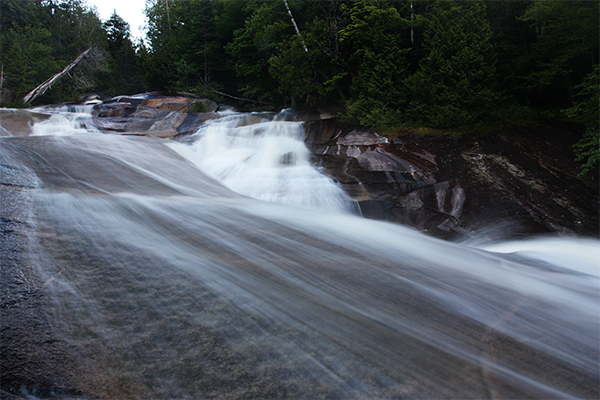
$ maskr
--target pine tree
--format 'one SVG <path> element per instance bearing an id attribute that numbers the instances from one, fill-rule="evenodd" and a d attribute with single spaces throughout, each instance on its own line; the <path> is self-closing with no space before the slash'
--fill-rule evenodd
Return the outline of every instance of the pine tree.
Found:
<path id="1" fill-rule="evenodd" d="M 143 87 L 141 75 L 138 71 L 138 62 L 135 48 L 131 40 L 131 36 L 129 24 L 118 15 L 115 11 L 108 20 L 103 23 L 103 27 L 106 32 L 108 40 L 108 52 L 110 56 L 108 71 L 103 76 L 101 89 L 105 90 L 109 95 L 126 94 L 130 94 L 141 90 Z"/>
<path id="2" fill-rule="evenodd" d="M 243 95 L 257 100 L 274 101 L 281 103 L 285 102 L 280 96 L 281 90 L 278 89 L 279 83 L 269 70 L 271 57 L 277 57 L 280 52 L 282 42 L 286 39 L 294 36 L 295 32 L 291 23 L 283 2 L 264 2 L 249 3 L 248 7 L 254 7 L 252 14 L 246 21 L 243 28 L 236 30 L 234 39 L 225 47 L 232 59 L 233 67 L 238 77 L 240 89 Z"/>
<path id="3" fill-rule="evenodd" d="M 130 37 L 130 29 L 129 24 L 125 21 L 114 11 L 110 18 L 105 22 L 103 24 L 103 28 L 107 33 L 109 44 L 109 50 L 117 50 L 128 44 L 127 41 L 131 42 Z"/>
<path id="4" fill-rule="evenodd" d="M 409 21 L 400 14 L 397 8 L 406 4 L 398 2 L 360 0 L 356 2 L 353 7 L 348 9 L 350 23 L 340 32 L 341 42 L 350 49 L 350 62 L 353 68 L 348 71 L 352 74 L 351 97 L 346 103 L 346 114 L 363 124 L 375 127 L 380 127 L 396 125 L 402 121 L 404 108 L 407 101 L 407 92 L 404 82 L 407 75 L 407 66 L 406 55 L 411 49 L 405 34 L 409 27 Z"/>
<path id="5" fill-rule="evenodd" d="M 598 164 L 600 160 L 600 69 L 598 63 L 592 72 L 588 74 L 582 84 L 576 86 L 575 106 L 565 110 L 568 116 L 585 125 L 586 130 L 582 139 L 575 144 L 574 148 L 576 155 L 576 161 L 583 161 L 581 176 L 588 174 L 591 171 L 598 168 Z"/>
<path id="6" fill-rule="evenodd" d="M 534 105 L 546 108 L 563 108 L 571 105 L 575 86 L 579 85 L 598 62 L 600 51 L 599 21 L 600 7 L 598 1 L 572 1 L 540 0 L 532 3 L 520 19 L 535 29 L 535 39 L 528 54 L 529 68 L 523 72 L 522 83 L 530 91 L 530 102 Z"/>
<path id="7" fill-rule="evenodd" d="M 441 128 L 461 125 L 490 118 L 498 104 L 499 94 L 494 90 L 495 82 L 495 53 L 491 43 L 492 33 L 489 23 L 485 16 L 485 3 L 481 1 L 463 1 L 438 0 L 433 5 L 428 23 L 425 45 L 429 53 L 421 62 L 419 71 L 409 79 L 413 98 L 408 109 L 412 119 L 432 126 Z"/>

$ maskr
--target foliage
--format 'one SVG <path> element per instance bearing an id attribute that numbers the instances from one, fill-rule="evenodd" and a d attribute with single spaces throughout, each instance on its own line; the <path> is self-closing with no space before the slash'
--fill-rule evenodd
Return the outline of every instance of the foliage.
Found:
<path id="1" fill-rule="evenodd" d="M 14 93 L 16 98 L 21 98 L 28 92 L 46 79 L 58 70 L 58 66 L 55 60 L 52 59 L 52 49 L 49 45 L 50 32 L 39 24 L 33 25 L 27 25 L 23 28 L 17 27 L 2 35 L 2 40 L 4 47 L 2 54 L 2 63 L 4 67 L 5 78 L 9 86 Z"/>
<path id="2" fill-rule="evenodd" d="M 287 14 L 282 2 L 265 2 L 260 4 L 250 17 L 246 21 L 243 28 L 236 30 L 234 40 L 225 48 L 232 55 L 233 67 L 239 79 L 240 89 L 243 95 L 261 100 L 271 100 L 277 98 L 277 91 L 273 90 L 277 87 L 277 81 L 269 72 L 269 60 L 279 53 L 278 44 L 293 34 L 292 26 L 285 19 Z"/>
<path id="3" fill-rule="evenodd" d="M 204 113 L 208 111 L 206 104 L 200 100 L 198 100 L 191 104 L 191 106 L 189 108 L 190 113 L 191 112 L 198 113 Z"/>
<path id="4" fill-rule="evenodd" d="M 340 41 L 350 48 L 350 57 L 352 80 L 350 91 L 352 96 L 346 103 L 346 115 L 356 118 L 360 123 L 377 127 L 396 125 L 402 122 L 403 116 L 402 109 L 406 107 L 408 92 L 405 83 L 407 72 L 406 54 L 410 51 L 410 43 L 406 42 L 404 32 L 409 26 L 409 21 L 401 16 L 396 7 L 402 3 L 363 0 L 355 2 L 353 8 L 347 8 L 351 20 L 346 27 L 340 31 Z"/>
<path id="5" fill-rule="evenodd" d="M 390 131 L 407 125 L 458 130 L 467 125 L 503 123 L 536 116 L 550 116 L 565 108 L 569 117 L 586 124 L 588 132 L 577 147 L 580 157 L 590 157 L 597 136 L 591 112 L 591 73 L 597 70 L 600 39 L 598 33 L 598 1 L 523 0 L 519 1 L 397 0 L 333 0 L 311 1 L 288 0 L 291 17 L 283 0 L 147 0 L 148 31 L 144 43 L 132 44 L 128 24 L 115 14 L 104 24 L 83 0 L 4 0 L 0 2 L 0 62 L 3 70 L 2 99 L 16 100 L 61 69 L 90 46 L 95 49 L 90 58 L 36 102 L 55 102 L 77 97 L 83 91 L 97 90 L 116 95 L 146 90 L 182 90 L 219 100 L 243 97 L 283 107 L 339 105 L 344 117 L 365 125 Z"/>
<path id="6" fill-rule="evenodd" d="M 408 110 L 414 120 L 439 128 L 458 126 L 491 117 L 493 110 L 497 107 L 500 94 L 494 90 L 495 82 L 495 53 L 491 43 L 492 33 L 489 23 L 485 18 L 485 3 L 477 1 L 464 2 L 452 1 L 437 1 L 432 7 L 425 43 L 428 54 L 421 60 L 420 70 L 408 79 L 412 98 Z"/>
<path id="7" fill-rule="evenodd" d="M 3 0 L 0 4 L 1 19 L 0 32 L 1 36 L 0 61 L 3 73 L 2 90 L 11 94 L 2 96 L 3 101 L 14 104 L 27 93 L 61 70 L 76 58 L 82 52 L 92 46 L 95 50 L 91 54 L 100 55 L 94 61 L 103 59 L 102 53 L 106 45 L 106 35 L 97 16 L 87 8 L 82 0 L 45 1 L 29 0 Z M 90 89 L 98 83 L 97 75 L 105 64 L 90 61 L 79 64 L 72 72 L 73 79 L 64 78 L 56 84 L 44 95 L 35 101 L 42 103 L 46 102 L 50 103 L 63 101 L 75 97 L 77 92 Z"/>
<path id="8" fill-rule="evenodd" d="M 600 70 L 597 64 L 593 71 L 587 75 L 583 83 L 577 86 L 576 102 L 572 107 L 566 110 L 567 115 L 582 123 L 586 126 L 586 130 L 582 139 L 573 146 L 577 156 L 577 161 L 583 161 L 581 176 L 585 175 L 595 168 L 597 169 L 600 158 L 600 140 L 599 136 L 600 128 L 600 91 L 599 74 Z"/>
<path id="9" fill-rule="evenodd" d="M 129 24 L 116 14 L 116 11 L 114 11 L 110 18 L 105 22 L 103 24 L 103 29 L 107 32 L 108 44 L 109 51 L 116 51 L 123 47 L 124 45 L 131 44 L 131 38 Z"/>
<path id="10" fill-rule="evenodd" d="M 583 81 L 584 77 L 592 70 L 592 66 L 598 63 L 598 57 L 600 49 L 599 20 L 600 4 L 594 1 L 570 1 L 543 0 L 533 2 L 519 19 L 530 24 L 531 28 L 535 30 L 535 40 L 531 45 L 528 68 L 522 72 L 524 84 L 531 90 L 531 99 L 536 105 L 548 107 L 563 107 L 571 104 L 575 86 Z"/>
<path id="11" fill-rule="evenodd" d="M 149 21 L 147 38 L 150 45 L 143 62 L 146 80 L 153 89 L 184 90 L 195 90 L 199 86 L 220 88 L 221 85 L 215 78 L 222 82 L 231 79 L 231 74 L 227 74 L 226 61 L 222 54 L 227 39 L 230 35 L 222 25 L 230 22 L 229 18 L 235 15 L 240 5 L 232 4 L 224 4 L 207 0 L 157 0 L 145 10 Z M 224 36 L 216 36 L 220 32 Z"/>
<path id="12" fill-rule="evenodd" d="M 108 65 L 104 70 L 101 76 L 101 82 L 100 89 L 112 95 L 121 94 L 129 94 L 144 90 L 143 80 L 138 65 L 139 63 L 135 48 L 131 40 L 130 25 L 114 12 L 108 20 L 104 22 L 102 26 L 107 35 L 107 50 L 108 54 L 107 61 Z"/>

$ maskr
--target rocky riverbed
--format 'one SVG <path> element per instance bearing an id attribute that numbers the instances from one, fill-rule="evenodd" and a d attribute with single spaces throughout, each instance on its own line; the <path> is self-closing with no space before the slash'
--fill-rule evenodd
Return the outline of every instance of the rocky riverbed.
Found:
<path id="1" fill-rule="evenodd" d="M 307 122 L 307 143 L 320 161 L 324 171 L 339 182 L 359 203 L 365 217 L 391 221 L 414 227 L 433 235 L 450 239 L 484 237 L 490 240 L 528 237 L 538 234 L 556 233 L 567 235 L 599 236 L 597 173 L 579 179 L 579 167 L 574 161 L 572 146 L 578 139 L 581 132 L 573 125 L 539 123 L 526 126 L 512 127 L 490 132 L 464 134 L 459 137 L 419 134 L 408 131 L 389 140 L 367 130 L 343 124 L 334 119 Z"/>
<path id="2" fill-rule="evenodd" d="M 305 121 L 306 143 L 314 155 L 314 161 L 324 173 L 336 180 L 359 204 L 364 216 L 408 225 L 432 235 L 454 240 L 486 236 L 490 239 L 526 237 L 550 233 L 598 237 L 599 231 L 598 203 L 598 173 L 593 173 L 583 178 L 577 177 L 579 166 L 574 160 L 572 146 L 581 136 L 581 127 L 562 123 L 539 122 L 482 133 L 471 133 L 458 136 L 414 133 L 408 129 L 392 138 L 383 137 L 367 129 L 340 122 L 330 109 L 312 109 L 289 113 L 290 118 Z M 85 122 L 102 132 L 125 135 L 139 135 L 184 140 L 207 120 L 216 118 L 220 106 L 212 101 L 193 98 L 186 94 L 147 93 L 141 95 L 120 97 L 97 104 L 87 104 L 93 117 Z M 49 118 L 40 110 L 19 113 L 3 110 L 0 126 L 5 135 L 29 135 L 34 123 Z M 190 112 L 196 102 L 204 102 L 205 113 Z M 69 105 L 73 109 L 82 105 Z"/>
<path id="3" fill-rule="evenodd" d="M 358 202 L 364 217 L 390 221 L 413 227 L 434 236 L 455 240 L 487 241 L 495 239 L 522 238 L 551 233 L 571 237 L 598 237 L 598 198 L 597 175 L 579 179 L 570 146 L 578 139 L 578 128 L 570 125 L 543 123 L 457 137 L 419 134 L 409 131 L 392 138 L 386 138 L 363 128 L 347 125 L 325 110 L 308 110 L 291 117 L 305 121 L 306 141 L 314 156 L 314 163 L 337 182 Z M 123 376 L 116 376 L 110 371 L 122 371 L 122 366 L 104 371 L 94 370 L 95 361 L 82 345 L 67 340 L 63 333 L 68 330 L 57 315 L 56 296 L 48 291 L 54 279 L 60 278 L 69 264 L 55 255 L 45 254 L 40 242 L 59 240 L 42 232 L 34 222 L 30 192 L 37 186 L 36 175 L 10 158 L 10 152 L 0 152 L 0 227 L 2 231 L 0 251 L 1 272 L 0 283 L 2 399 L 63 397 L 72 398 L 111 398 L 111 390 L 135 398 L 144 398 L 144 393 Z M 183 141 L 208 119 L 215 118 L 219 105 L 206 101 L 206 113 L 191 113 L 190 108 L 196 100 L 184 94 L 168 95 L 155 93 L 121 98 L 85 106 L 92 108 L 92 117 L 83 123 L 110 134 L 148 136 Z M 237 344 L 224 343 L 213 326 L 201 332 L 198 346 L 208 358 L 205 372 L 215 387 L 202 388 L 214 398 L 227 387 L 229 394 L 285 396 L 298 388 L 286 381 L 286 371 L 277 372 L 274 364 L 267 368 L 271 376 L 281 375 L 281 382 L 269 381 L 244 357 L 260 360 L 256 351 L 242 347 L 243 341 L 231 330 L 229 338 Z M 528 365 L 529 369 L 548 368 L 547 376 L 582 397 L 597 396 L 597 377 L 581 374 L 567 363 Z M 0 136 L 29 136 L 35 124 L 51 117 L 41 110 L 19 112 L 0 110 Z M 503 384 L 495 388 L 486 368 L 449 358 L 448 363 L 471 371 L 480 385 L 471 393 L 492 398 Z M 528 348 L 520 354 L 519 343 L 487 329 L 490 349 L 512 343 L 503 354 L 532 355 L 532 359 L 544 359 L 544 355 Z M 211 303 L 215 309 L 227 309 L 230 305 L 206 298 L 201 302 L 184 288 L 187 277 L 172 277 L 171 286 L 181 289 L 182 296 L 198 306 Z M 100 255 L 83 255 L 79 263 L 95 275 L 94 267 L 105 268 Z M 132 289 L 145 292 L 149 288 L 115 268 L 109 272 L 126 281 Z M 159 281 L 164 275 L 158 262 L 140 257 L 147 271 Z M 516 299 L 504 315 L 507 319 L 522 306 Z M 107 285 L 114 281 L 100 273 L 95 279 Z M 240 388 L 247 382 L 257 383 L 251 393 Z M 373 262 L 388 265 L 374 257 L 363 261 L 365 268 Z M 503 395 L 523 394 L 512 388 Z M 97 355 L 110 363 L 110 353 Z M 236 383 L 226 375 L 232 373 L 240 379 Z M 204 317 L 211 319 L 213 311 L 207 308 Z M 325 396 L 328 392 L 316 390 L 312 395 Z M 65 235 L 65 250 L 73 238 Z M 473 332 L 479 334 L 484 328 L 472 326 Z M 78 260 L 78 254 L 68 254 L 71 260 Z M 292 235 L 288 229 L 279 228 L 283 234 Z M 253 368 L 235 367 L 236 362 Z M 242 232 L 253 240 L 253 233 Z M 407 297 L 407 307 L 414 303 Z M 249 317 L 243 324 L 252 325 Z M 56 265 L 45 265 L 49 259 Z M 409 390 L 408 382 L 401 390 Z M 153 288 L 160 299 L 160 290 Z M 385 296 L 400 296 L 391 292 Z M 411 355 L 417 360 L 419 352 Z M 384 336 L 390 333 L 381 328 Z"/>

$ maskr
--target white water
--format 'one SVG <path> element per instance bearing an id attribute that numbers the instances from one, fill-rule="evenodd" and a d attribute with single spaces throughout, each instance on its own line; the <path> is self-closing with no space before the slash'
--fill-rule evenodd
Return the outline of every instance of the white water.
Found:
<path id="1" fill-rule="evenodd" d="M 32 128 L 32 136 L 62 136 L 92 133 L 98 133 L 91 122 L 92 115 L 91 115 L 94 105 L 71 105 L 73 106 L 51 107 L 53 108 L 41 107 L 32 109 L 31 111 L 51 114 L 50 118 L 44 121 L 34 124 Z"/>
<path id="2" fill-rule="evenodd" d="M 200 167 L 203 171 L 221 182 L 227 187 L 240 194 L 266 201 L 315 208 L 337 212 L 356 212 L 357 208 L 349 196 L 329 178 L 316 170 L 310 163 L 310 153 L 303 141 L 304 131 L 301 122 L 286 121 L 271 114 L 262 113 L 248 114 L 227 113 L 223 118 L 207 122 L 191 139 L 195 142 L 186 147 L 173 143 L 171 147 Z"/>
<path id="3" fill-rule="evenodd" d="M 19 160 L 36 174 L 42 186 L 34 192 L 32 225 L 41 233 L 33 240 L 32 257 L 47 277 L 49 293 L 55 300 L 64 338 L 84 359 L 93 360 L 93 368 L 80 370 L 82 378 L 106 389 L 91 393 L 89 397 L 172 398 L 589 398 L 598 397 L 600 246 L 597 240 L 551 238 L 474 247 L 440 241 L 399 225 L 363 219 L 347 213 L 348 199 L 335 184 L 311 168 L 298 123 L 262 120 L 262 115 L 231 115 L 200 130 L 190 145 L 174 144 L 158 139 L 110 135 L 46 126 L 44 137 L 1 139 L 0 149 L 7 163 Z M 296 188 L 293 176 L 310 182 Z"/>

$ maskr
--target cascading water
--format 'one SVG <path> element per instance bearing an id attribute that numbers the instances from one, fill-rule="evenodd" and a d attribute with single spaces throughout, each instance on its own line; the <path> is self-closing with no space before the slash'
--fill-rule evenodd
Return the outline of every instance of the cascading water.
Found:
<path id="1" fill-rule="evenodd" d="M 83 105 L 85 106 L 71 105 L 73 106 L 54 107 L 50 110 L 43 107 L 31 109 L 34 112 L 44 112 L 51 111 L 51 115 L 48 120 L 37 123 L 32 126 L 32 135 L 37 136 L 59 136 L 79 134 L 84 134 L 90 132 L 96 132 L 93 126 L 90 122 L 93 105 Z"/>
<path id="2" fill-rule="evenodd" d="M 218 180 L 235 192 L 258 199 L 298 206 L 312 207 L 335 212 L 357 212 L 357 207 L 341 188 L 324 175 L 318 172 L 310 163 L 310 153 L 303 141 L 304 131 L 300 122 L 284 120 L 285 113 L 277 115 L 262 113 L 249 114 L 227 113 L 222 118 L 210 121 L 191 139 L 195 141 L 187 148 L 172 145 L 172 147 L 201 168 L 204 172 Z"/>
<path id="3" fill-rule="evenodd" d="M 12 173 L 2 177 L 6 185 L 30 175 L 31 205 L 28 263 L 37 267 L 42 277 L 39 292 L 51 299 L 52 326 L 64 347 L 64 358 L 70 360 L 71 392 L 75 397 L 120 398 L 598 398 L 600 246 L 596 240 L 552 239 L 499 244 L 477 248 L 436 240 L 399 225 L 363 219 L 350 213 L 352 203 L 332 182 L 311 168 L 299 124 L 255 115 L 234 114 L 207 124 L 185 145 L 152 138 L 100 134 L 96 132 L 46 129 L 52 136 L 6 137 L 0 140 L 1 165 Z M 33 385 L 22 388 L 22 394 L 32 394 Z"/>

